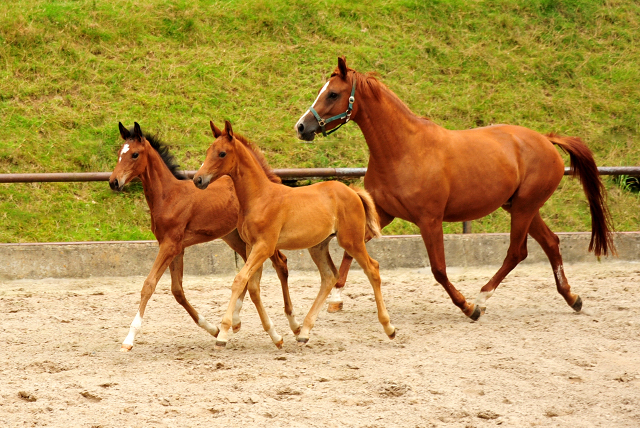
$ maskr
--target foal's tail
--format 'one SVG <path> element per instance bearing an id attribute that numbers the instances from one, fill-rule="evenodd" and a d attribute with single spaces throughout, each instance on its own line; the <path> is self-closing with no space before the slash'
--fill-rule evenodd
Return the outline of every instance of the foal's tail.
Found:
<path id="1" fill-rule="evenodd" d="M 570 170 L 572 175 L 579 177 L 588 201 L 590 208 L 592 223 L 592 233 L 588 251 L 593 251 L 596 256 L 612 254 L 617 254 L 613 241 L 613 223 L 605 199 L 605 188 L 601 180 L 591 151 L 579 137 L 562 137 L 552 133 L 545 136 L 553 143 L 557 145 L 570 156 Z"/>
<path id="2" fill-rule="evenodd" d="M 360 198 L 364 207 L 366 216 L 366 235 L 369 239 L 381 237 L 380 227 L 378 217 L 376 210 L 375 205 L 371 196 L 366 190 L 354 187 L 352 188 Z"/>

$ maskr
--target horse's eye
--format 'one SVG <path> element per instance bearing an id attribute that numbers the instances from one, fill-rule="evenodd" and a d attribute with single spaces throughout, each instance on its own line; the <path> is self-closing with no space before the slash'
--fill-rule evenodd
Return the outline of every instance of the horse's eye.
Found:
<path id="1" fill-rule="evenodd" d="M 338 94 L 334 92 L 330 92 L 328 96 L 331 99 L 336 99 L 338 96 Z"/>
<path id="2" fill-rule="evenodd" d="M 226 152 L 220 152 L 219 155 L 220 158 L 224 158 L 226 156 Z"/>
<path id="3" fill-rule="evenodd" d="M 133 159 L 137 159 L 139 157 L 139 153 L 135 152 L 137 153 L 133 153 L 132 156 Z"/>

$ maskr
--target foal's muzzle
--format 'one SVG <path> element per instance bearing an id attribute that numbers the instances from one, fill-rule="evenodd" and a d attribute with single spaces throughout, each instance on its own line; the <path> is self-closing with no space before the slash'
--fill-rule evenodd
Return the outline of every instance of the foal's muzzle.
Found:
<path id="1" fill-rule="evenodd" d="M 116 178 L 117 179 L 110 180 L 109 183 L 111 189 L 115 191 L 121 191 L 124 186 L 124 183 L 118 182 L 120 181 Z"/>
<path id="2" fill-rule="evenodd" d="M 212 176 L 210 175 L 205 176 L 201 175 L 195 175 L 193 179 L 194 183 L 196 187 L 203 190 L 207 188 L 210 183 Z"/>

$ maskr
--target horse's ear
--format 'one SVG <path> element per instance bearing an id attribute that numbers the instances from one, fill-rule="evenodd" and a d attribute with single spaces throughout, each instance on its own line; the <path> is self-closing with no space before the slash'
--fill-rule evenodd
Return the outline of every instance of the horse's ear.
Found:
<path id="1" fill-rule="evenodd" d="M 134 122 L 134 138 L 140 141 L 142 141 L 143 136 L 140 125 L 136 122 Z"/>
<path id="2" fill-rule="evenodd" d="M 343 57 L 338 57 L 338 67 L 340 75 L 340 77 L 345 78 L 346 78 L 348 69 L 346 62 L 346 57 L 342 56 Z"/>
<path id="3" fill-rule="evenodd" d="M 212 121 L 210 121 L 210 126 L 214 136 L 216 138 L 220 137 L 222 135 L 222 131 L 218 128 L 216 127 Z"/>
<path id="4" fill-rule="evenodd" d="M 231 124 L 228 120 L 225 120 L 225 131 L 227 134 L 229 138 L 229 140 L 232 140 L 234 135 L 233 136 L 233 132 Z"/>
<path id="5" fill-rule="evenodd" d="M 121 137 L 125 141 L 131 137 L 131 135 L 129 131 L 123 126 L 121 122 L 119 122 L 119 129 Z"/>

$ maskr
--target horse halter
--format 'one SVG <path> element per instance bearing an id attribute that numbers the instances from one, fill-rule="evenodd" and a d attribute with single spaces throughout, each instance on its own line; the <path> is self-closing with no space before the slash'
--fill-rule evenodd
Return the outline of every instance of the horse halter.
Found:
<path id="1" fill-rule="evenodd" d="M 349 98 L 349 103 L 346 112 L 337 115 L 323 120 L 312 106 L 309 109 L 317 120 L 320 127 L 322 131 L 323 137 L 332 134 L 345 124 L 350 121 L 350 117 L 353 109 L 354 98 L 356 87 L 356 78 L 354 74 L 353 84 L 351 94 Z M 336 120 L 343 119 L 341 118 L 346 118 L 345 122 L 341 123 L 340 125 L 333 129 L 327 132 L 325 128 L 326 124 Z"/>

